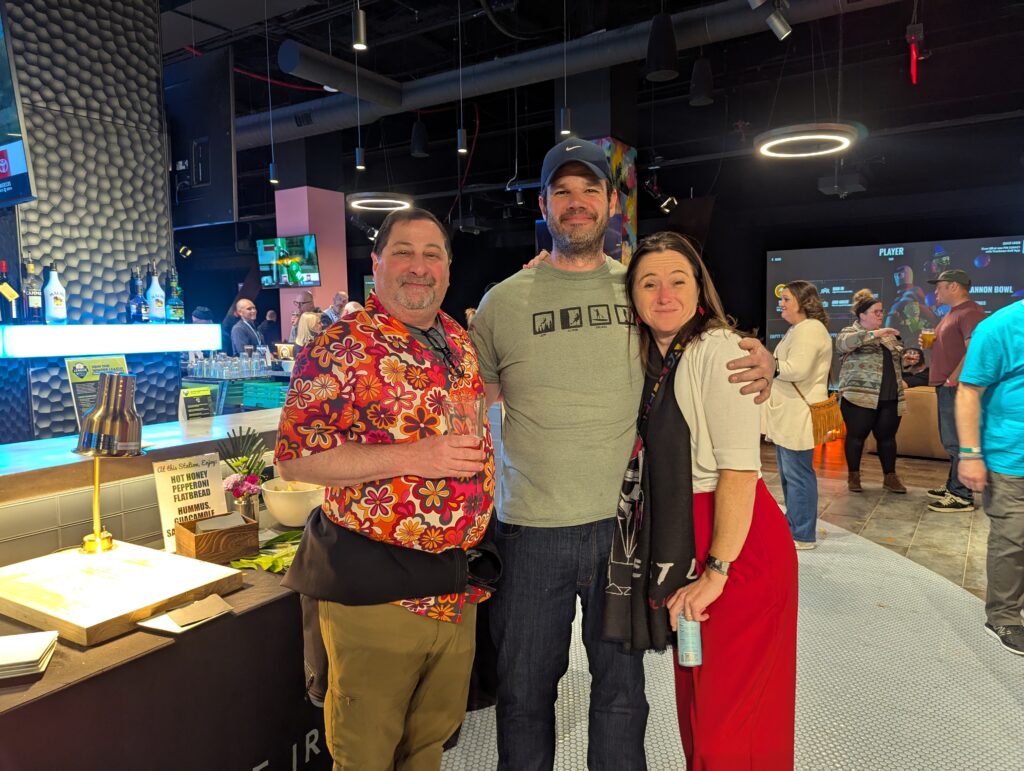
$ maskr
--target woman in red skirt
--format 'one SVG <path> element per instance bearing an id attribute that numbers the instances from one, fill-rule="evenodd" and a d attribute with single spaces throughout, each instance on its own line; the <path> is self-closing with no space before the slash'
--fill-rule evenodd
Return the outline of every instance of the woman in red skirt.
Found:
<path id="1" fill-rule="evenodd" d="M 659 233 L 644 240 L 632 259 L 625 277 L 647 376 L 638 425 L 638 449 L 625 480 L 618 514 L 619 534 L 612 549 L 605 634 L 632 649 L 664 649 L 672 640 L 678 616 L 701 622 L 702 665 L 675 668 L 677 708 L 687 769 L 780 769 L 793 767 L 797 598 L 797 560 L 785 517 L 760 478 L 759 407 L 728 380 L 727 362 L 736 358 L 738 341 L 695 246 L 675 233 Z"/>

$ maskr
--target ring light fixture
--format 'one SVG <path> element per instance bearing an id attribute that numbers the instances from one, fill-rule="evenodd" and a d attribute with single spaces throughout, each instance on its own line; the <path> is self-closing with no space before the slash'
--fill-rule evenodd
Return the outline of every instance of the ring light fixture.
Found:
<path id="1" fill-rule="evenodd" d="M 791 159 L 818 157 L 836 154 L 847 150 L 867 134 L 863 126 L 850 123 L 809 123 L 787 126 L 765 132 L 755 137 L 755 146 L 759 154 L 766 157 Z"/>
<path id="2" fill-rule="evenodd" d="M 361 211 L 378 212 L 388 212 L 412 208 L 413 200 L 411 196 L 397 193 L 361 192 L 347 195 L 348 205 L 353 209 Z"/>

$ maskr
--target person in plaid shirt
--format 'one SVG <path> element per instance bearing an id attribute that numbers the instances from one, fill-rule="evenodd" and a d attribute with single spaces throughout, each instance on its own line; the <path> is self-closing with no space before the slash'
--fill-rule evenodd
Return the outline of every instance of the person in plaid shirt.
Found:
<path id="1" fill-rule="evenodd" d="M 344 315 L 298 354 L 281 419 L 274 459 L 283 478 L 326 485 L 321 513 L 335 525 L 391 546 L 433 553 L 474 547 L 483 537 L 491 515 L 494 487 L 494 462 L 489 431 L 484 425 L 482 439 L 449 432 L 448 407 L 452 396 L 485 396 L 476 356 L 466 331 L 439 308 L 449 284 L 450 242 L 440 222 L 427 211 L 412 209 L 392 213 L 382 224 L 372 256 L 376 289 L 362 311 Z M 464 715 L 475 644 L 475 605 L 489 595 L 481 588 L 467 587 L 466 591 L 441 596 L 409 597 L 385 604 L 351 605 L 320 599 L 320 624 L 329 658 L 329 686 L 324 708 L 328 742 L 336 768 L 439 767 L 443 743 L 458 728 Z"/>

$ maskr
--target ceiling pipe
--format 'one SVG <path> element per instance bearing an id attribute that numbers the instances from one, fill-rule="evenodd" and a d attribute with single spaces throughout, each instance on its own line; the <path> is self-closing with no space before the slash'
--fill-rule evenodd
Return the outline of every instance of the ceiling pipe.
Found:
<path id="1" fill-rule="evenodd" d="M 563 76 L 563 43 L 553 45 L 466 67 L 462 72 L 462 97 L 469 98 L 559 78 Z M 674 14 L 672 20 L 679 51 L 749 35 L 768 33 L 764 12 L 752 12 L 747 0 L 726 0 L 717 4 Z M 569 76 L 645 59 L 651 21 L 644 22 L 570 41 L 565 48 L 565 71 Z M 336 95 L 275 109 L 273 114 L 275 142 L 284 142 L 356 126 L 356 99 L 343 93 Z M 363 101 L 360 115 L 364 125 L 391 114 L 425 108 L 456 100 L 459 95 L 459 72 L 451 70 L 401 84 L 401 103 L 397 107 Z M 792 25 L 898 3 L 904 0 L 803 0 L 791 5 L 787 17 Z M 236 119 L 236 147 L 240 150 L 269 144 L 270 131 L 267 113 L 257 113 Z M 371 74 L 360 68 L 360 94 L 363 95 L 363 79 Z"/>
<path id="2" fill-rule="evenodd" d="M 283 41 L 278 50 L 278 65 L 283 72 L 322 85 L 329 86 L 345 94 L 354 95 L 356 90 L 356 67 L 348 62 L 311 47 L 290 39 Z M 400 109 L 402 104 L 402 84 L 361 67 L 358 74 L 360 98 L 365 101 L 374 102 L 387 107 Z"/>

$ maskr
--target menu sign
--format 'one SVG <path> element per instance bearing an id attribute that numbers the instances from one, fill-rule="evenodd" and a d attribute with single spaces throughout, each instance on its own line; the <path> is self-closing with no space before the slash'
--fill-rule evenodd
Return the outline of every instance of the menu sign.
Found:
<path id="1" fill-rule="evenodd" d="M 179 413 L 179 420 L 184 421 L 212 417 L 214 413 L 212 391 L 209 386 L 202 387 L 182 388 L 180 392 Z"/>
<path id="2" fill-rule="evenodd" d="M 97 400 L 99 375 L 106 373 L 128 374 L 128 371 L 124 355 L 116 356 L 80 358 L 66 358 L 64 361 L 70 384 L 79 431 L 81 431 L 82 417 L 92 409 Z"/>
<path id="3" fill-rule="evenodd" d="M 223 490 L 219 456 L 216 452 L 207 454 L 153 463 L 165 551 L 175 552 L 175 524 L 207 518 L 227 513 L 226 499 Z"/>

